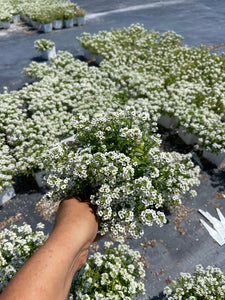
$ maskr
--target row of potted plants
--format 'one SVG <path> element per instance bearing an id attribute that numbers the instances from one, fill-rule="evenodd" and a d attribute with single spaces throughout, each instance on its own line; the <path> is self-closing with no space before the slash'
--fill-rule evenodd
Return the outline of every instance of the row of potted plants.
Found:
<path id="1" fill-rule="evenodd" d="M 53 120 L 54 124 L 51 121 L 51 128 L 54 128 L 56 119 L 61 124 L 60 118 L 64 119 L 64 125 L 66 117 L 71 118 L 71 112 L 74 113 L 80 109 L 91 114 L 92 114 L 106 106 L 108 111 L 110 107 L 119 107 L 117 99 L 122 97 L 125 100 L 126 95 L 122 95 L 121 90 L 116 87 L 112 81 L 107 79 L 100 69 L 94 68 L 88 69 L 87 65 L 78 61 L 76 63 L 72 56 L 67 53 L 62 53 L 57 56 L 52 63 L 52 67 L 42 64 L 33 64 L 29 71 L 40 76 L 44 76 L 40 70 L 41 66 L 47 74 L 49 76 L 41 82 L 26 88 L 21 91 L 20 97 L 28 104 L 29 111 L 33 111 L 35 118 L 31 122 L 38 122 L 38 126 L 42 126 L 39 124 L 48 124 L 50 118 L 48 108 L 51 107 L 51 117 L 54 116 Z M 33 157 L 34 165 L 25 159 L 26 155 L 26 148 L 23 147 L 21 143 L 24 139 L 19 142 L 17 137 L 13 143 L 16 143 L 16 155 L 21 162 L 21 168 L 31 170 L 40 163 L 37 163 L 39 155 L 37 152 L 34 159 Z M 143 109 L 144 104 L 150 115 L 158 118 L 155 110 L 151 111 L 152 107 L 148 101 L 144 101 L 142 99 L 131 103 L 136 106 L 136 109 Z M 59 137 L 62 128 L 65 129 L 61 135 L 62 136 L 71 133 L 64 127 L 59 128 L 57 127 L 57 133 Z M 71 96 L 71 91 L 73 85 L 76 86 L 76 94 Z M 37 112 L 41 112 L 46 115 L 44 119 L 35 113 Z M 80 77 L 76 78 L 79 72 L 79 76 L 83 71 L 83 78 L 81 83 Z M 94 84 L 91 76 L 97 77 L 98 79 Z M 42 91 L 48 90 L 48 94 L 44 95 Z M 65 76 L 65 71 L 69 72 L 69 76 Z M 50 78 L 50 74 L 54 76 L 54 81 Z M 58 78 L 54 75 L 62 73 Z M 98 102 L 98 104 L 96 108 L 96 98 Z M 48 129 L 55 135 L 52 129 Z M 26 136 L 26 130 L 22 133 Z M 70 97 L 75 98 L 72 102 Z M 14 134 L 11 134 L 11 141 Z M 85 81 L 85 91 L 83 84 Z M 39 142 L 40 146 L 44 142 Z M 155 122 L 154 117 L 151 121 Z M 76 75 L 72 76 L 74 71 Z M 110 94 L 109 96 L 108 90 L 110 90 Z M 79 101 L 75 101 L 77 97 Z M 18 150 L 22 147 L 22 151 Z M 30 160 L 30 152 L 28 156 Z M 32 68 L 35 65 L 35 70 Z M 67 121 L 67 126 L 70 126 Z M 79 85 L 80 90 L 77 89 Z M 65 98 L 68 99 L 66 103 Z M 31 126 L 29 122 L 28 127 Z M 53 107 L 55 111 L 52 111 Z M 42 149 L 39 153 L 43 151 Z"/>
<path id="2" fill-rule="evenodd" d="M 82 9 L 76 5 L 68 1 L 58 1 L 44 8 L 36 7 L 35 8 L 29 7 L 29 9 L 25 7 L 22 14 L 22 19 L 27 23 L 36 29 L 40 29 L 45 32 L 49 32 L 53 30 L 53 29 L 58 30 L 64 28 L 70 28 L 76 25 L 80 26 L 85 24 L 85 20 L 86 10 Z"/>
<path id="3" fill-rule="evenodd" d="M 24 21 L 36 29 L 40 29 L 46 32 L 50 31 L 53 29 L 61 29 L 64 27 L 68 28 L 76 25 L 80 26 L 85 24 L 85 19 L 86 11 L 68 0 L 55 0 L 47 1 L 43 0 L 29 1 L 12 1 L 0 0 L 1 7 L 0 12 L 0 21 L 4 28 L 9 28 L 11 21 L 18 22 L 20 17 Z"/>

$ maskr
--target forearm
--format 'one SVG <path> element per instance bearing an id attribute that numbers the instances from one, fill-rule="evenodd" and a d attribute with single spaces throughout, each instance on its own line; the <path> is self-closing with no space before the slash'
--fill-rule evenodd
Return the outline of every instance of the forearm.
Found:
<path id="1" fill-rule="evenodd" d="M 77 204 L 75 210 L 76 214 L 75 219 L 77 221 L 70 222 L 71 218 L 74 213 L 71 209 L 71 204 L 69 205 L 65 204 L 58 217 L 58 220 L 52 233 L 46 242 L 28 261 L 19 271 L 11 281 L 0 297 L 0 300 L 41 300 L 62 300 L 66 299 L 68 294 L 73 277 L 76 271 L 82 267 L 86 260 L 89 245 L 92 242 L 97 231 L 97 223 L 94 219 L 94 214 L 93 216 L 87 213 L 87 221 L 83 222 L 86 210 L 82 211 L 83 207 L 85 210 L 84 204 Z"/>

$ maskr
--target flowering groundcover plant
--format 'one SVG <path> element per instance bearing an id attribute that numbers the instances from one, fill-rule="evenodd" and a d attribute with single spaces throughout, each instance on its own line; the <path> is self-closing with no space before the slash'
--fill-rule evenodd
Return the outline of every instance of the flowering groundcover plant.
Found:
<path id="1" fill-rule="evenodd" d="M 164 292 L 168 298 L 168 300 L 196 300 L 200 299 L 205 300 L 220 300 L 225 298 L 225 275 L 219 268 L 215 268 L 208 266 L 205 270 L 201 265 L 197 265 L 194 274 L 192 275 L 188 273 L 180 273 L 180 276 L 173 281 L 170 287 L 165 287 Z"/>
<path id="2" fill-rule="evenodd" d="M 10 280 L 20 268 L 45 241 L 47 237 L 41 229 L 44 229 L 44 224 L 40 223 L 36 225 L 36 231 L 32 231 L 31 226 L 25 223 L 21 226 L 11 225 L 9 229 L 5 229 L 0 232 L 0 287 L 0 291 L 1 293 Z"/>
<path id="3" fill-rule="evenodd" d="M 106 114 L 98 114 L 91 119 L 79 113 L 74 120 L 73 126 L 75 134 L 73 143 L 60 143 L 51 150 L 46 158 L 46 169 L 49 169 L 50 174 L 47 181 L 52 189 L 45 197 L 49 201 L 57 201 L 70 195 L 77 195 L 84 200 L 90 198 L 91 203 L 97 206 L 96 213 L 99 219 L 99 230 L 101 234 L 112 232 L 114 236 L 127 234 L 136 239 L 144 234 L 143 225 L 151 226 L 154 222 L 160 226 L 167 222 L 163 210 L 164 206 L 177 205 L 187 193 L 195 195 L 191 188 L 198 183 L 199 168 L 194 166 L 190 159 L 190 155 L 182 155 L 175 152 L 167 153 L 160 151 L 160 138 L 151 128 L 148 113 L 138 114 L 133 107 L 126 107 L 128 109 Z"/>
<path id="4" fill-rule="evenodd" d="M 118 84 L 127 89 L 131 98 L 137 99 L 141 97 L 148 100 L 158 113 L 165 114 L 176 117 L 180 126 L 182 126 L 187 133 L 193 133 L 200 137 L 199 142 L 199 146 L 213 152 L 225 152 L 225 147 L 224 122 L 225 106 L 224 97 L 225 87 L 224 82 L 225 56 L 212 53 L 201 45 L 198 47 L 191 47 L 183 46 L 183 38 L 174 32 L 166 32 L 160 35 L 158 32 L 145 30 L 140 24 L 132 24 L 129 28 L 117 29 L 109 31 L 101 31 L 97 34 L 84 33 L 78 39 L 82 46 L 96 54 L 101 55 L 104 59 L 100 66 L 102 70 L 110 72 L 110 78 Z"/>
<path id="5" fill-rule="evenodd" d="M 92 300 L 98 299 L 107 300 L 130 300 L 135 298 L 140 294 L 145 294 L 145 288 L 142 280 L 145 276 L 145 271 L 144 271 L 140 253 L 129 248 L 129 246 L 121 243 L 113 247 L 113 242 L 104 242 L 104 253 L 97 252 L 89 257 L 85 266 L 75 275 L 74 282 L 72 285 L 69 297 L 70 300 Z"/>
<path id="6" fill-rule="evenodd" d="M 3 134 L 0 134 L 0 194 L 5 191 L 6 191 L 9 186 L 13 183 L 13 176 L 14 176 L 16 172 L 16 167 L 15 169 L 16 162 L 11 153 L 10 150 L 9 146 L 5 144 L 5 139 Z"/>

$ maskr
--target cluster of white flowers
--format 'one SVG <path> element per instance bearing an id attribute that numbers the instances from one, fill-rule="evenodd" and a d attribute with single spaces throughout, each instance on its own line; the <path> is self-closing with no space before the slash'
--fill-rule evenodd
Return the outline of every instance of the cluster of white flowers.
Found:
<path id="1" fill-rule="evenodd" d="M 86 300 L 96 299 L 113 300 L 130 300 L 135 299 L 140 294 L 145 294 L 145 287 L 142 281 L 145 277 L 145 273 L 141 259 L 140 253 L 129 248 L 129 246 L 124 244 L 118 244 L 118 247 L 114 246 L 112 242 L 104 242 L 104 254 L 97 252 L 89 257 L 87 263 L 76 275 L 69 295 L 69 299 Z"/>
<path id="2" fill-rule="evenodd" d="M 34 44 L 34 48 L 40 52 L 43 51 L 51 50 L 55 45 L 56 44 L 52 41 L 47 39 L 37 39 L 39 40 L 35 40 Z"/>
<path id="3" fill-rule="evenodd" d="M 90 198 L 92 203 L 97 206 L 97 215 L 99 219 L 99 230 L 102 235 L 109 231 L 115 236 L 127 233 L 135 239 L 143 235 L 143 226 L 155 223 L 161 226 L 167 221 L 162 210 L 164 205 L 177 205 L 188 192 L 195 194 L 191 189 L 194 185 L 199 184 L 198 176 L 199 168 L 194 166 L 189 155 L 182 155 L 175 152 L 170 153 L 160 152 L 160 137 L 152 131 L 150 123 L 143 121 L 149 119 L 148 113 L 138 115 L 132 106 L 125 109 L 112 113 L 98 114 L 91 118 L 80 114 L 75 118 L 73 126 L 75 135 L 73 143 L 60 143 L 50 150 L 46 158 L 46 169 L 49 169 L 49 176 L 47 182 L 52 189 L 45 197 L 50 200 L 57 201 L 69 195 L 78 195 L 83 199 Z"/>
<path id="4" fill-rule="evenodd" d="M 187 47 L 182 45 L 183 41 L 182 37 L 172 32 L 168 32 L 161 35 L 154 31 L 148 32 L 144 27 L 137 24 L 121 30 L 113 30 L 109 32 L 102 31 L 97 34 L 92 35 L 85 33 L 78 39 L 83 47 L 104 57 L 104 61 L 100 64 L 100 69 L 110 72 L 110 78 L 129 92 L 130 97 L 137 99 L 143 98 L 148 100 L 152 107 L 150 113 L 168 114 L 177 117 L 178 123 L 185 129 L 187 133 L 194 133 L 200 137 L 199 144 L 209 151 L 216 152 L 225 152 L 225 137 L 224 132 L 225 128 L 224 119 L 225 119 L 224 82 L 225 56 L 208 52 L 203 46 L 198 47 Z"/>
<path id="5" fill-rule="evenodd" d="M 28 76 L 34 79 L 41 80 L 44 76 L 49 75 L 53 72 L 52 66 L 51 68 L 46 62 L 42 63 L 38 63 L 34 61 L 32 61 L 30 65 L 26 68 L 24 68 L 23 73 L 23 74 Z"/>
<path id="6" fill-rule="evenodd" d="M 16 164 L 15 160 L 11 154 L 9 146 L 5 144 L 5 140 L 4 135 L 0 135 L 0 194 L 8 188 L 13 181 L 13 176 L 15 175 L 16 171 L 15 162 Z"/>
<path id="7" fill-rule="evenodd" d="M 13 180 L 13 176 L 15 175 L 17 170 L 15 157 L 13 157 L 13 150 L 11 146 L 10 139 L 10 134 L 11 130 L 16 130 L 17 126 L 21 126 L 26 117 L 22 110 L 22 101 L 18 96 L 18 92 L 7 93 L 9 92 L 5 89 L 4 93 L 0 95 L 0 155 L 0 193 L 7 189 Z"/>
<path id="8" fill-rule="evenodd" d="M 44 224 L 40 223 L 36 225 L 36 231 L 32 231 L 31 226 L 25 223 L 21 226 L 11 225 L 9 229 L 5 229 L 0 232 L 0 287 L 0 291 L 1 293 L 10 280 L 15 274 L 19 269 L 28 259 L 45 241 L 47 237 L 42 230 L 44 228 Z"/>
<path id="9" fill-rule="evenodd" d="M 180 276 L 173 281 L 170 288 L 167 286 L 164 290 L 165 295 L 168 297 L 168 300 L 196 300 L 200 299 L 215 300 L 220 300 L 225 298 L 225 275 L 219 268 L 215 268 L 208 266 L 205 270 L 201 265 L 197 265 L 194 274 L 192 275 L 188 273 L 180 273 Z"/>

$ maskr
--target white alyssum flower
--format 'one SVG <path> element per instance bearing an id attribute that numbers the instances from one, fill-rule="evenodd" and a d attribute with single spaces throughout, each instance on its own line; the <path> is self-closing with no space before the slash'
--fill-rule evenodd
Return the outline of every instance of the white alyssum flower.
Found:
<path id="1" fill-rule="evenodd" d="M 1 277 L 0 286 L 0 291 L 1 293 L 10 280 L 24 263 L 30 258 L 33 253 L 44 243 L 47 237 L 41 229 L 44 229 L 44 224 L 41 223 L 37 224 L 36 231 L 32 230 L 31 226 L 26 223 L 22 223 L 24 224 L 20 226 L 15 225 L 11 225 L 9 229 L 3 229 L 0 233 L 0 279 Z"/>
<path id="2" fill-rule="evenodd" d="M 128 245 L 122 244 L 115 245 L 111 242 L 105 242 L 104 247 L 104 254 L 97 252 L 89 257 L 85 267 L 76 274 L 70 292 L 69 299 L 109 299 L 107 300 L 116 299 L 120 300 L 127 299 L 135 299 L 140 294 L 145 294 L 145 287 L 143 281 L 145 274 L 143 263 L 141 261 L 141 256 L 139 252 L 131 249 Z M 101 259 L 101 265 L 99 265 L 99 259 Z"/>
<path id="3" fill-rule="evenodd" d="M 8 145 L 5 144 L 5 138 L 4 134 L 0 134 L 0 194 L 5 191 L 6 191 L 9 186 L 13 183 L 13 177 L 16 173 L 16 162 L 12 155 L 12 154 Z"/>
<path id="4" fill-rule="evenodd" d="M 219 268 L 215 268 L 210 266 L 204 269 L 201 265 L 197 265 L 194 274 L 192 275 L 188 273 L 180 273 L 180 276 L 173 280 L 170 287 L 168 286 L 163 290 L 168 299 L 169 300 L 183 299 L 187 300 L 208 299 L 217 300 L 224 299 L 225 295 L 225 275 Z"/>

